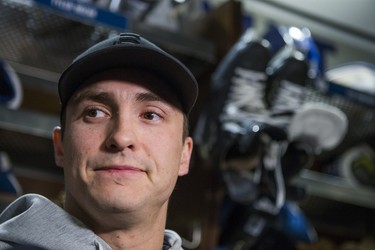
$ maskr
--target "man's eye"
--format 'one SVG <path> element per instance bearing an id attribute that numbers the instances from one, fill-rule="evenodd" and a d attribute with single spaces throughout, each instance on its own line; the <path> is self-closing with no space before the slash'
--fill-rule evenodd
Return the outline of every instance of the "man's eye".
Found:
<path id="1" fill-rule="evenodd" d="M 86 115 L 89 117 L 104 117 L 106 116 L 105 112 L 102 111 L 98 109 L 90 109 L 86 111 Z"/>
<path id="2" fill-rule="evenodd" d="M 161 116 L 154 112 L 147 112 L 143 114 L 143 117 L 148 120 L 157 120 L 161 119 Z"/>

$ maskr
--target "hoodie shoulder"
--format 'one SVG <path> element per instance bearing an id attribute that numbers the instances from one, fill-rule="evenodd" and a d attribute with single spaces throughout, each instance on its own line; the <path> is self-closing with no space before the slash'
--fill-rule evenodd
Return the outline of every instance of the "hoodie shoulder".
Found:
<path id="1" fill-rule="evenodd" d="M 0 216 L 0 250 L 2 245 L 8 245 L 12 246 L 19 245 L 25 245 L 39 247 L 43 249 L 99 249 L 111 249 L 108 245 L 83 224 L 60 207 L 45 197 L 35 194 L 27 194 L 19 198 L 12 203 L 4 210 Z"/>

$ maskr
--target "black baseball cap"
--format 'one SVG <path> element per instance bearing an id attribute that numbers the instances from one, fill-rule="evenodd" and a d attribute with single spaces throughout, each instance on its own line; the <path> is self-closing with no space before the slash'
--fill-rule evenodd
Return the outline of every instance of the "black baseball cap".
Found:
<path id="1" fill-rule="evenodd" d="M 90 76 L 110 69 L 133 68 L 147 71 L 160 77 L 167 82 L 180 101 L 184 112 L 188 115 L 195 104 L 198 94 L 198 85 L 195 78 L 188 68 L 182 64 L 179 60 L 167 53 L 149 41 L 137 34 L 131 33 L 123 33 L 109 38 L 98 43 L 85 51 L 74 59 L 72 63 L 62 74 L 59 80 L 58 89 L 62 108 L 64 108 L 72 95 Z"/>

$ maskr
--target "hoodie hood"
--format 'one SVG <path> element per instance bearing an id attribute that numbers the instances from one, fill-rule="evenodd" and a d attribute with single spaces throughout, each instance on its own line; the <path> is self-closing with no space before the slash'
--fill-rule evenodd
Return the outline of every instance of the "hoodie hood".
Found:
<path id="1" fill-rule="evenodd" d="M 44 249 L 70 249 L 91 250 L 95 249 L 100 250 L 108 250 L 112 248 L 109 245 L 81 222 L 51 201 L 44 197 L 36 194 L 27 194 L 19 198 L 7 207 L 0 215 L 0 249 L 21 245 L 38 247 Z M 181 238 L 174 232 L 166 229 L 163 250 L 181 250 Z"/>

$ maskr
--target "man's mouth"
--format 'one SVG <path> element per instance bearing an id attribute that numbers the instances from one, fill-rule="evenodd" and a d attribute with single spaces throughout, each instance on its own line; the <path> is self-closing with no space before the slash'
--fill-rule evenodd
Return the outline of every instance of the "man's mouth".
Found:
<path id="1" fill-rule="evenodd" d="M 96 168 L 95 171 L 105 171 L 114 172 L 118 171 L 135 172 L 145 172 L 145 171 L 139 168 L 134 167 L 130 166 L 114 165 L 110 166 L 108 166 Z"/>

